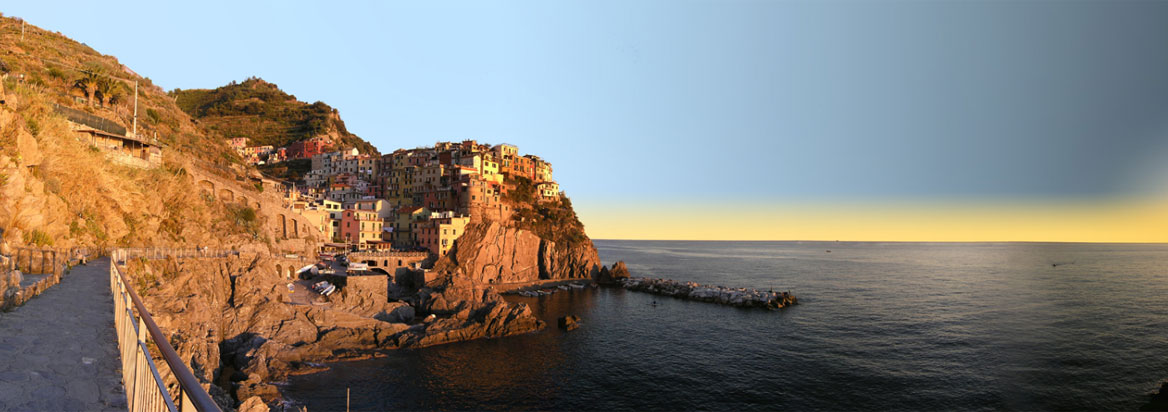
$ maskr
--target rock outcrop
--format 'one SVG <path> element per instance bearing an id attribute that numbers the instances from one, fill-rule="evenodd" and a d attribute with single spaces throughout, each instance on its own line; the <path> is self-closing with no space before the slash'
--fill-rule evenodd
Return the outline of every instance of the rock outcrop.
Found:
<path id="1" fill-rule="evenodd" d="M 271 382 L 283 381 L 289 374 L 317 371 L 316 363 L 368 357 L 374 349 L 396 347 L 397 335 L 410 328 L 406 323 L 381 321 L 375 316 L 390 314 L 400 315 L 408 305 L 401 303 L 377 302 L 374 298 L 353 296 L 328 306 L 288 305 L 286 281 L 275 268 L 276 262 L 267 258 L 203 259 L 180 261 L 131 261 L 131 281 L 141 293 L 159 326 L 168 333 L 169 341 L 188 362 L 194 374 L 205 383 L 233 382 L 227 387 L 210 386 L 210 392 L 226 408 L 234 407 L 235 399 L 246 400 L 256 395 L 273 407 L 279 403 L 279 391 Z"/>
<path id="2" fill-rule="evenodd" d="M 480 284 L 518 283 L 547 279 L 589 278 L 598 273 L 601 266 L 598 253 L 590 240 L 574 247 L 559 246 L 553 241 L 542 239 L 533 232 L 508 226 L 494 221 L 488 221 L 470 226 L 464 235 L 459 238 L 450 252 L 435 264 L 434 270 L 445 275 L 456 275 Z"/>
<path id="3" fill-rule="evenodd" d="M 399 336 L 396 343 L 402 347 L 420 347 L 481 338 L 492 338 L 526 333 L 542 329 L 546 325 L 535 316 L 525 303 L 508 303 L 490 286 L 474 282 L 464 276 L 451 276 L 437 282 L 419 292 L 421 311 L 435 316 L 433 321 L 412 327 Z"/>
<path id="4" fill-rule="evenodd" d="M 579 318 L 574 315 L 569 315 L 561 317 L 557 320 L 558 326 L 563 329 L 570 331 L 579 328 Z"/>
<path id="5" fill-rule="evenodd" d="M 619 284 L 621 281 L 630 277 L 626 264 L 622 261 L 615 262 L 611 268 L 606 267 L 602 267 L 595 280 L 600 284 L 611 285 Z"/>
<path id="6" fill-rule="evenodd" d="M 1158 392 L 1150 397 L 1149 402 L 1140 407 L 1140 411 L 1168 411 L 1168 382 L 1162 382 Z"/>

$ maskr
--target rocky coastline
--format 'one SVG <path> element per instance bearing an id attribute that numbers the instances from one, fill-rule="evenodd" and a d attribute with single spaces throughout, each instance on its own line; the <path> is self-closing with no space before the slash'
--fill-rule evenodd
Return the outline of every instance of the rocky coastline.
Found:
<path id="1" fill-rule="evenodd" d="M 788 292 L 764 291 L 746 288 L 730 288 L 721 286 L 705 285 L 692 282 L 683 282 L 666 279 L 642 278 L 625 278 L 618 281 L 619 285 L 628 290 L 643 292 L 682 299 L 714 303 L 743 308 L 763 308 L 773 310 L 782 308 L 792 305 L 798 304 L 798 299 Z"/>

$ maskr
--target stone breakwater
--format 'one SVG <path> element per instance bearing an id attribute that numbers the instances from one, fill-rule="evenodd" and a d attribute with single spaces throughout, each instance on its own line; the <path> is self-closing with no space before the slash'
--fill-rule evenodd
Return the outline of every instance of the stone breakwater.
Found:
<path id="1" fill-rule="evenodd" d="M 692 282 L 682 282 L 666 279 L 638 278 L 625 278 L 617 281 L 619 285 L 628 290 L 643 292 L 689 300 L 694 300 L 721 304 L 738 307 L 749 307 L 773 309 L 777 309 L 798 303 L 798 299 L 788 292 L 761 291 L 747 288 L 730 288 L 719 286 L 703 285 Z"/>

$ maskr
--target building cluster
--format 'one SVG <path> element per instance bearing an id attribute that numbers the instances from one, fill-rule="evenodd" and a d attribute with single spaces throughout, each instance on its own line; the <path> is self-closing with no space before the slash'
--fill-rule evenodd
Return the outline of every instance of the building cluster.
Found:
<path id="1" fill-rule="evenodd" d="M 238 137 L 229 139 L 229 145 L 243 158 L 246 163 L 254 165 L 282 162 L 291 159 L 309 159 L 316 155 L 324 153 L 333 148 L 333 142 L 325 137 L 318 136 L 306 140 L 294 142 L 287 146 L 277 148 L 270 145 L 256 146 L 248 146 L 248 137 Z"/>
<path id="2" fill-rule="evenodd" d="M 440 142 L 431 147 L 404 149 L 380 156 L 362 154 L 356 149 L 319 153 L 312 156 L 311 170 L 304 176 L 304 184 L 290 193 L 291 209 L 311 219 L 331 241 L 370 249 L 427 250 L 439 256 L 445 255 L 470 223 L 485 220 L 509 220 L 513 211 L 503 197 L 522 181 L 529 182 L 537 201 L 556 201 L 562 195 L 553 177 L 551 164 L 533 155 L 520 155 L 516 146 L 508 144 L 491 146 L 468 140 L 459 143 Z"/>

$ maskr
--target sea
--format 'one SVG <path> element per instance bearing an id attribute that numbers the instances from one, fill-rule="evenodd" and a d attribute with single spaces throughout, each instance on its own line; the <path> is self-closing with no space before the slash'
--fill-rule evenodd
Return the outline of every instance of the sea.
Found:
<path id="1" fill-rule="evenodd" d="M 664 278 L 735 287 L 792 291 L 801 304 L 781 310 L 742 309 L 603 287 L 563 292 L 539 298 L 508 297 L 528 304 L 550 327 L 528 335 L 457 343 L 421 349 L 391 351 L 383 358 L 333 364 L 329 371 L 292 378 L 283 389 L 286 396 L 306 404 L 311 411 L 363 410 L 954 410 L 1137 410 L 1168 375 L 1168 244 L 778 242 L 634 241 L 596 240 L 603 262 L 625 261 L 633 276 Z M 582 328 L 566 332 L 555 327 L 556 318 L 569 314 L 582 318 Z"/>

